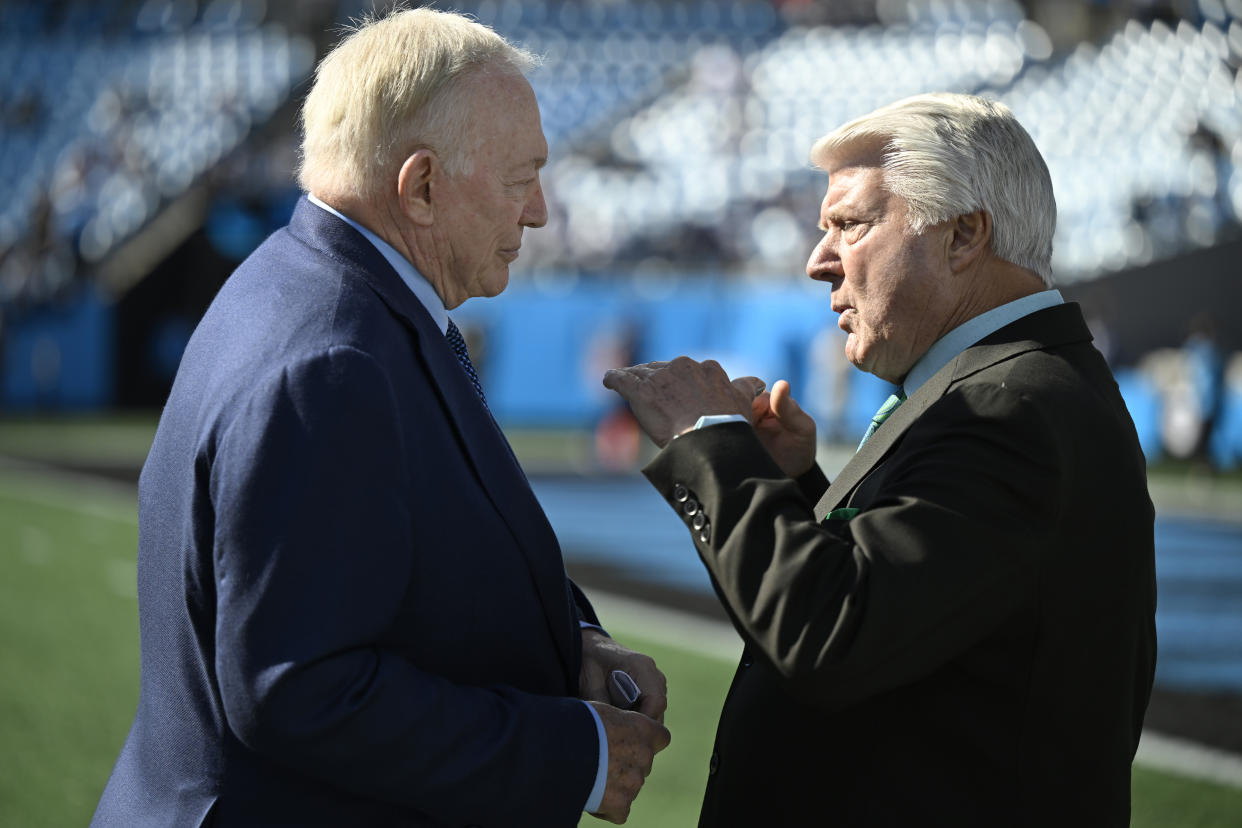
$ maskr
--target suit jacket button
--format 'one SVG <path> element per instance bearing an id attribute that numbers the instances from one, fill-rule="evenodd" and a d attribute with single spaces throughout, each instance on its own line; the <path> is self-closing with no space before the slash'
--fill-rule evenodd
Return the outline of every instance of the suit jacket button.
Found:
<path id="1" fill-rule="evenodd" d="M 705 522 L 705 524 L 699 532 L 698 538 L 701 543 L 706 544 L 709 542 L 711 536 L 710 531 L 710 523 Z"/>
<path id="2" fill-rule="evenodd" d="M 707 518 L 701 511 L 695 514 L 691 522 L 693 529 L 700 530 L 704 528 L 707 523 Z"/>
<path id="3" fill-rule="evenodd" d="M 753 663 L 753 659 L 749 652 L 744 652 L 740 663 L 742 668 L 749 668 Z"/>
<path id="4" fill-rule="evenodd" d="M 717 752 L 713 752 L 709 761 L 709 776 L 715 775 L 717 773 L 719 765 L 719 756 Z"/>
<path id="5" fill-rule="evenodd" d="M 686 500 L 683 506 L 683 511 L 688 516 L 694 516 L 699 510 L 699 504 L 695 499 L 691 498 Z"/>
<path id="6" fill-rule="evenodd" d="M 685 502 L 689 496 L 689 491 L 683 484 L 676 484 L 673 491 L 673 498 L 678 502 Z"/>

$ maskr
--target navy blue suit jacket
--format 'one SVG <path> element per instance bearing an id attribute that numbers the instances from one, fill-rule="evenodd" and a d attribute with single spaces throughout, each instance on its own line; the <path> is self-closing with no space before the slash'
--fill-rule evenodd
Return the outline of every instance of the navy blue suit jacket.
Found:
<path id="1" fill-rule="evenodd" d="M 581 654 L 579 618 L 596 619 L 566 575 L 556 538 L 503 436 L 425 309 L 371 244 L 339 219 L 302 198 L 289 224 L 259 247 L 223 286 L 187 347 L 140 482 L 139 597 L 141 632 L 141 688 L 136 718 L 94 817 L 96 825 L 575 825 L 594 780 L 599 747 L 592 714 L 576 697 Z"/>

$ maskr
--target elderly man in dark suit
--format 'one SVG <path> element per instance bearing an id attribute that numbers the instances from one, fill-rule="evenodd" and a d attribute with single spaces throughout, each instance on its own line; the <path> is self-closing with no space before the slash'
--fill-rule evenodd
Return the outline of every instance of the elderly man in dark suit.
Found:
<path id="1" fill-rule="evenodd" d="M 1030 138 L 1004 106 L 967 95 L 929 95 L 898 102 L 844 126 L 817 142 L 811 157 L 829 175 L 809 277 L 828 283 L 852 364 L 901 386 L 873 421 L 858 452 L 830 485 L 814 462 L 815 426 L 780 381 L 768 393 L 756 378 L 728 379 L 718 365 L 683 358 L 608 372 L 604 383 L 628 398 L 641 423 L 663 450 L 644 472 L 682 518 L 746 647 L 719 723 L 700 826 L 1125 826 L 1129 816 L 1130 768 L 1148 701 L 1155 663 L 1153 521 L 1142 455 L 1126 408 L 1077 308 L 1050 287 L 1055 205 L 1048 171 Z"/>
<path id="2" fill-rule="evenodd" d="M 340 43 L 320 65 L 304 109 L 303 198 L 287 226 L 265 242 L 225 283 L 188 345 L 140 481 L 139 596 L 142 682 L 136 719 L 95 815 L 98 826 L 239 825 L 570 826 L 587 810 L 622 823 L 656 753 L 667 743 L 664 678 L 651 661 L 605 637 L 587 600 L 566 577 L 556 538 L 488 408 L 459 332 L 446 313 L 469 298 L 502 292 L 526 228 L 544 225 L 546 211 L 538 172 L 548 156 L 534 93 L 522 73 L 533 60 L 485 27 L 456 15 L 416 9 L 368 22 Z M 643 694 L 634 713 L 607 706 L 606 678 L 614 668 L 628 670 Z"/>

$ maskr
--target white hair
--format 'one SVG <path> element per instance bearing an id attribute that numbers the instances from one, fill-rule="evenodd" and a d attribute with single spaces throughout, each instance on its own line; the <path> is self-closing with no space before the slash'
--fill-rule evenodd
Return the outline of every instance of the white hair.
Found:
<path id="1" fill-rule="evenodd" d="M 1037 273 L 1049 287 L 1053 282 L 1051 259 L 1057 207 L 1048 169 L 1033 140 L 1004 104 L 965 94 L 937 93 L 906 98 L 849 122 L 818 140 L 810 152 L 813 164 L 826 170 L 860 145 L 879 144 L 882 148 L 884 185 L 908 204 L 910 231 L 917 233 L 932 225 L 981 209 L 990 215 L 993 227 L 991 246 L 997 257 Z"/>
<path id="2" fill-rule="evenodd" d="M 434 149 L 450 175 L 470 172 L 474 142 L 469 140 L 471 108 L 463 104 L 474 82 L 493 73 L 522 76 L 538 64 L 538 57 L 511 44 L 487 26 L 459 14 L 420 8 L 395 10 L 386 17 L 363 19 L 322 60 L 315 71 L 315 80 L 302 109 L 303 144 L 299 181 L 304 190 L 323 196 L 367 197 L 395 189 L 400 164 L 418 148 Z"/>

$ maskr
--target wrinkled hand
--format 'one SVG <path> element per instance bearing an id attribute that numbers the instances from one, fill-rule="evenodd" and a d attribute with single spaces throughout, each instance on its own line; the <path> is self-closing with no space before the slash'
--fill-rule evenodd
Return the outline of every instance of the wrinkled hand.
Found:
<path id="1" fill-rule="evenodd" d="M 731 381 L 718 363 L 710 359 L 700 363 L 683 356 L 669 362 L 654 362 L 606 371 L 603 380 L 604 386 L 615 391 L 627 400 L 639 424 L 658 447 L 664 447 L 672 438 L 692 429 L 701 415 L 739 414 L 752 419 L 752 402 L 764 387 L 763 381 L 753 377 L 743 377 Z"/>
<path id="2" fill-rule="evenodd" d="M 583 656 L 580 674 L 580 695 L 583 700 L 610 703 L 607 680 L 613 670 L 624 670 L 633 678 L 641 693 L 636 711 L 662 723 L 667 705 L 667 683 L 664 675 L 649 656 L 628 649 L 597 630 L 584 628 L 582 632 Z"/>
<path id="3" fill-rule="evenodd" d="M 640 713 L 620 710 L 607 704 L 589 701 L 600 717 L 608 744 L 608 765 L 606 786 L 600 807 L 595 816 L 616 824 L 624 823 L 628 818 L 631 806 L 651 770 L 655 754 L 667 747 L 670 741 L 669 731 L 660 723 Z"/>
<path id="4" fill-rule="evenodd" d="M 811 468 L 815 461 L 816 447 L 816 425 L 813 419 L 803 411 L 791 395 L 789 383 L 779 379 L 770 392 L 765 391 L 754 399 L 752 407 L 754 429 L 761 442 L 783 472 L 790 477 L 797 477 Z"/>

